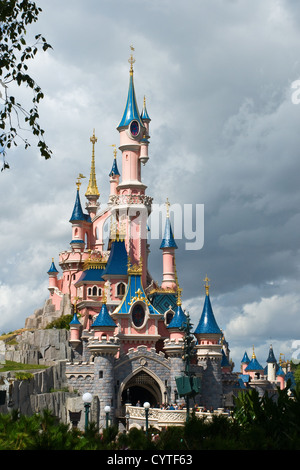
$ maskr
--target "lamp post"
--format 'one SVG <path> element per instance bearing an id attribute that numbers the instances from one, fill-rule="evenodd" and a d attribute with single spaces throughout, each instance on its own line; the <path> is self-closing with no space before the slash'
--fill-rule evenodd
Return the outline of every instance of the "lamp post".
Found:
<path id="1" fill-rule="evenodd" d="M 110 411 L 111 409 L 109 405 L 107 405 L 107 407 L 106 405 L 104 409 L 106 416 L 106 429 L 108 428 L 109 416 Z"/>
<path id="2" fill-rule="evenodd" d="M 91 403 L 93 399 L 93 396 L 88 392 L 83 394 L 82 399 L 84 403 L 85 411 L 85 431 L 87 431 L 88 424 L 89 418 L 89 414 Z"/>
<path id="3" fill-rule="evenodd" d="M 146 437 L 148 434 L 148 419 L 150 404 L 149 402 L 145 402 L 143 406 L 144 406 L 145 411 L 146 423 Z"/>

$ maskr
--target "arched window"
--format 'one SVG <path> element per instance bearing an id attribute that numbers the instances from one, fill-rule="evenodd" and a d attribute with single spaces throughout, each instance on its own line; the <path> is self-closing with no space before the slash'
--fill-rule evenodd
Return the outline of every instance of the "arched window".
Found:
<path id="1" fill-rule="evenodd" d="M 94 286 L 92 290 L 92 294 L 93 296 L 97 296 L 98 294 L 98 290 L 96 286 Z"/>
<path id="2" fill-rule="evenodd" d="M 125 292 L 125 284 L 121 282 L 121 284 L 120 282 L 117 286 L 117 296 L 124 296 Z"/>
<path id="3" fill-rule="evenodd" d="M 90 296 L 92 295 L 92 289 L 90 286 L 87 290 L 87 295 Z"/>
<path id="4" fill-rule="evenodd" d="M 165 321 L 166 325 L 169 325 L 172 320 L 174 316 L 174 312 L 171 310 L 170 310 L 166 313 L 165 317 Z"/>
<path id="5" fill-rule="evenodd" d="M 101 296 L 102 294 L 102 290 L 99 286 L 98 291 L 98 296 Z"/>

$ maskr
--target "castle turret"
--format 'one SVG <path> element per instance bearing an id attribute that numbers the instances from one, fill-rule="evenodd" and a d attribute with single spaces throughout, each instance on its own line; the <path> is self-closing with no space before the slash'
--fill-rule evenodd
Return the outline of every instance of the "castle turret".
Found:
<path id="1" fill-rule="evenodd" d="M 105 297 L 101 310 L 91 327 L 94 332 L 94 337 L 89 338 L 88 348 L 94 356 L 94 374 L 96 378 L 94 392 L 99 397 L 100 405 L 100 422 L 103 426 L 105 422 L 105 414 L 104 410 L 106 406 L 110 406 L 112 417 L 114 414 L 114 409 L 116 405 L 114 398 L 114 372 L 115 358 L 119 350 L 119 344 L 118 340 L 114 335 L 114 333 L 116 326 L 107 309 Z"/>
<path id="2" fill-rule="evenodd" d="M 76 308 L 72 319 L 70 323 L 70 336 L 69 341 L 73 348 L 76 349 L 76 348 L 81 342 L 80 335 L 82 327 L 77 315 Z"/>
<path id="3" fill-rule="evenodd" d="M 114 150 L 114 158 L 112 168 L 109 174 L 110 178 L 110 196 L 117 195 L 118 193 L 117 187 L 118 187 L 120 175 L 118 168 L 117 161 L 117 151 L 115 147 Z"/>
<path id="4" fill-rule="evenodd" d="M 203 366 L 203 376 L 201 394 L 202 404 L 208 408 L 212 407 L 215 408 L 222 406 L 222 385 L 221 378 L 222 346 L 221 341 L 222 333 L 216 322 L 213 312 L 209 295 L 209 280 L 206 275 L 205 282 L 205 288 L 206 294 L 202 314 L 197 327 L 194 332 L 197 339 L 197 346 L 196 346 L 198 365 Z"/>
<path id="5" fill-rule="evenodd" d="M 57 289 L 57 281 L 58 271 L 54 263 L 54 258 L 52 258 L 52 262 L 50 267 L 48 271 L 49 281 L 49 285 L 48 289 L 50 292 L 52 296 L 56 287 Z"/>
<path id="6" fill-rule="evenodd" d="M 250 362 L 250 360 L 246 351 L 245 352 L 241 362 L 241 373 L 244 374 L 245 374 L 245 370 L 248 365 Z"/>
<path id="7" fill-rule="evenodd" d="M 245 369 L 245 373 L 250 375 L 251 379 L 260 379 L 264 374 L 264 370 L 263 368 L 257 360 L 254 350 L 254 346 L 253 348 L 253 352 L 251 360 L 247 367 Z"/>
<path id="8" fill-rule="evenodd" d="M 164 289 L 176 289 L 176 279 L 175 256 L 175 249 L 177 249 L 172 230 L 169 214 L 169 208 L 170 204 L 167 198 L 166 207 L 167 205 L 167 214 L 165 228 L 164 237 L 160 246 L 163 253 L 163 278 L 161 286 Z"/>
<path id="9" fill-rule="evenodd" d="M 120 144 L 119 148 L 122 153 L 122 163 L 121 180 L 116 188 L 118 195 L 109 199 L 114 203 L 111 206 L 112 217 L 116 220 L 121 220 L 126 223 L 127 238 L 126 242 L 127 244 L 126 248 L 132 264 L 136 264 L 143 260 L 143 282 L 146 286 L 147 272 L 147 219 L 151 211 L 152 198 L 145 195 L 145 191 L 147 187 L 142 181 L 141 168 L 141 164 L 146 162 L 148 158 L 148 150 L 146 150 L 148 143 L 149 119 L 146 115 L 146 110 L 142 115 L 145 119 L 145 123 L 139 112 L 135 92 L 133 76 L 133 64 L 135 60 L 131 54 L 129 61 L 130 65 L 129 84 L 126 106 L 121 120 L 117 128 L 120 136 Z"/>
<path id="10" fill-rule="evenodd" d="M 279 382 L 279 386 L 281 390 L 284 389 L 285 385 L 285 374 L 282 368 L 281 363 L 276 374 L 276 380 L 278 384 Z"/>
<path id="11" fill-rule="evenodd" d="M 77 185 L 77 189 L 75 201 L 72 214 L 70 220 L 69 220 L 72 224 L 72 239 L 70 243 L 73 250 L 78 251 L 83 251 L 86 243 L 86 248 L 89 248 L 89 232 L 88 225 L 90 225 L 90 215 L 83 213 L 79 192 L 81 184 L 81 179 L 85 177 L 79 173 L 76 184 Z"/>
<path id="12" fill-rule="evenodd" d="M 275 358 L 273 350 L 272 345 L 270 345 L 269 353 L 266 363 L 267 361 L 267 375 L 268 381 L 273 382 L 277 381 L 276 380 L 276 372 L 277 362 Z"/>
<path id="13" fill-rule="evenodd" d="M 169 398 L 171 402 L 175 402 L 177 394 L 177 390 L 176 377 L 183 375 L 184 367 L 183 355 L 184 337 L 185 334 L 182 328 L 183 325 L 187 320 L 186 316 L 182 309 L 181 300 L 181 289 L 178 288 L 177 295 L 178 295 L 177 302 L 177 307 L 174 315 L 171 321 L 167 327 L 170 333 L 169 338 L 164 341 L 164 350 L 168 357 L 171 365 L 170 380 L 169 387 L 170 385 L 170 396 Z"/>

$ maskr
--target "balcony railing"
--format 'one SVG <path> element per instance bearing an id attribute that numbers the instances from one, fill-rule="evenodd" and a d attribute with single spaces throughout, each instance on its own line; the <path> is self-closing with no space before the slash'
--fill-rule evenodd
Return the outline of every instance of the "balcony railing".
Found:
<path id="1" fill-rule="evenodd" d="M 149 408 L 148 419 L 149 425 L 158 428 L 162 428 L 168 426 L 181 426 L 185 424 L 186 418 L 186 409 L 179 410 L 175 410 L 154 408 Z M 145 425 L 145 420 L 146 416 L 144 407 L 139 407 L 128 405 L 126 405 L 126 412 L 125 416 L 128 422 L 129 428 L 133 425 L 136 424 L 142 427 Z M 199 411 L 196 411 L 195 414 L 198 417 L 204 417 L 208 419 L 212 419 L 213 414 L 220 414 L 228 416 L 228 412 L 225 412 L 223 408 L 219 408 L 211 412 L 204 411 L 204 408 L 199 407 Z M 193 409 L 190 409 L 190 414 L 192 413 Z"/>

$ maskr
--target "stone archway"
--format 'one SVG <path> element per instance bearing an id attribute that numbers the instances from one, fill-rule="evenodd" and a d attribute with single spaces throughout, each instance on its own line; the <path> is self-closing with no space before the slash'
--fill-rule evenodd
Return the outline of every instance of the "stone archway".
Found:
<path id="1" fill-rule="evenodd" d="M 164 383 L 149 370 L 142 368 L 127 377 L 120 390 L 120 400 L 123 405 L 130 403 L 135 406 L 139 400 L 142 407 L 145 401 L 148 401 L 152 407 L 156 406 L 157 404 L 162 403 L 165 390 Z"/>

